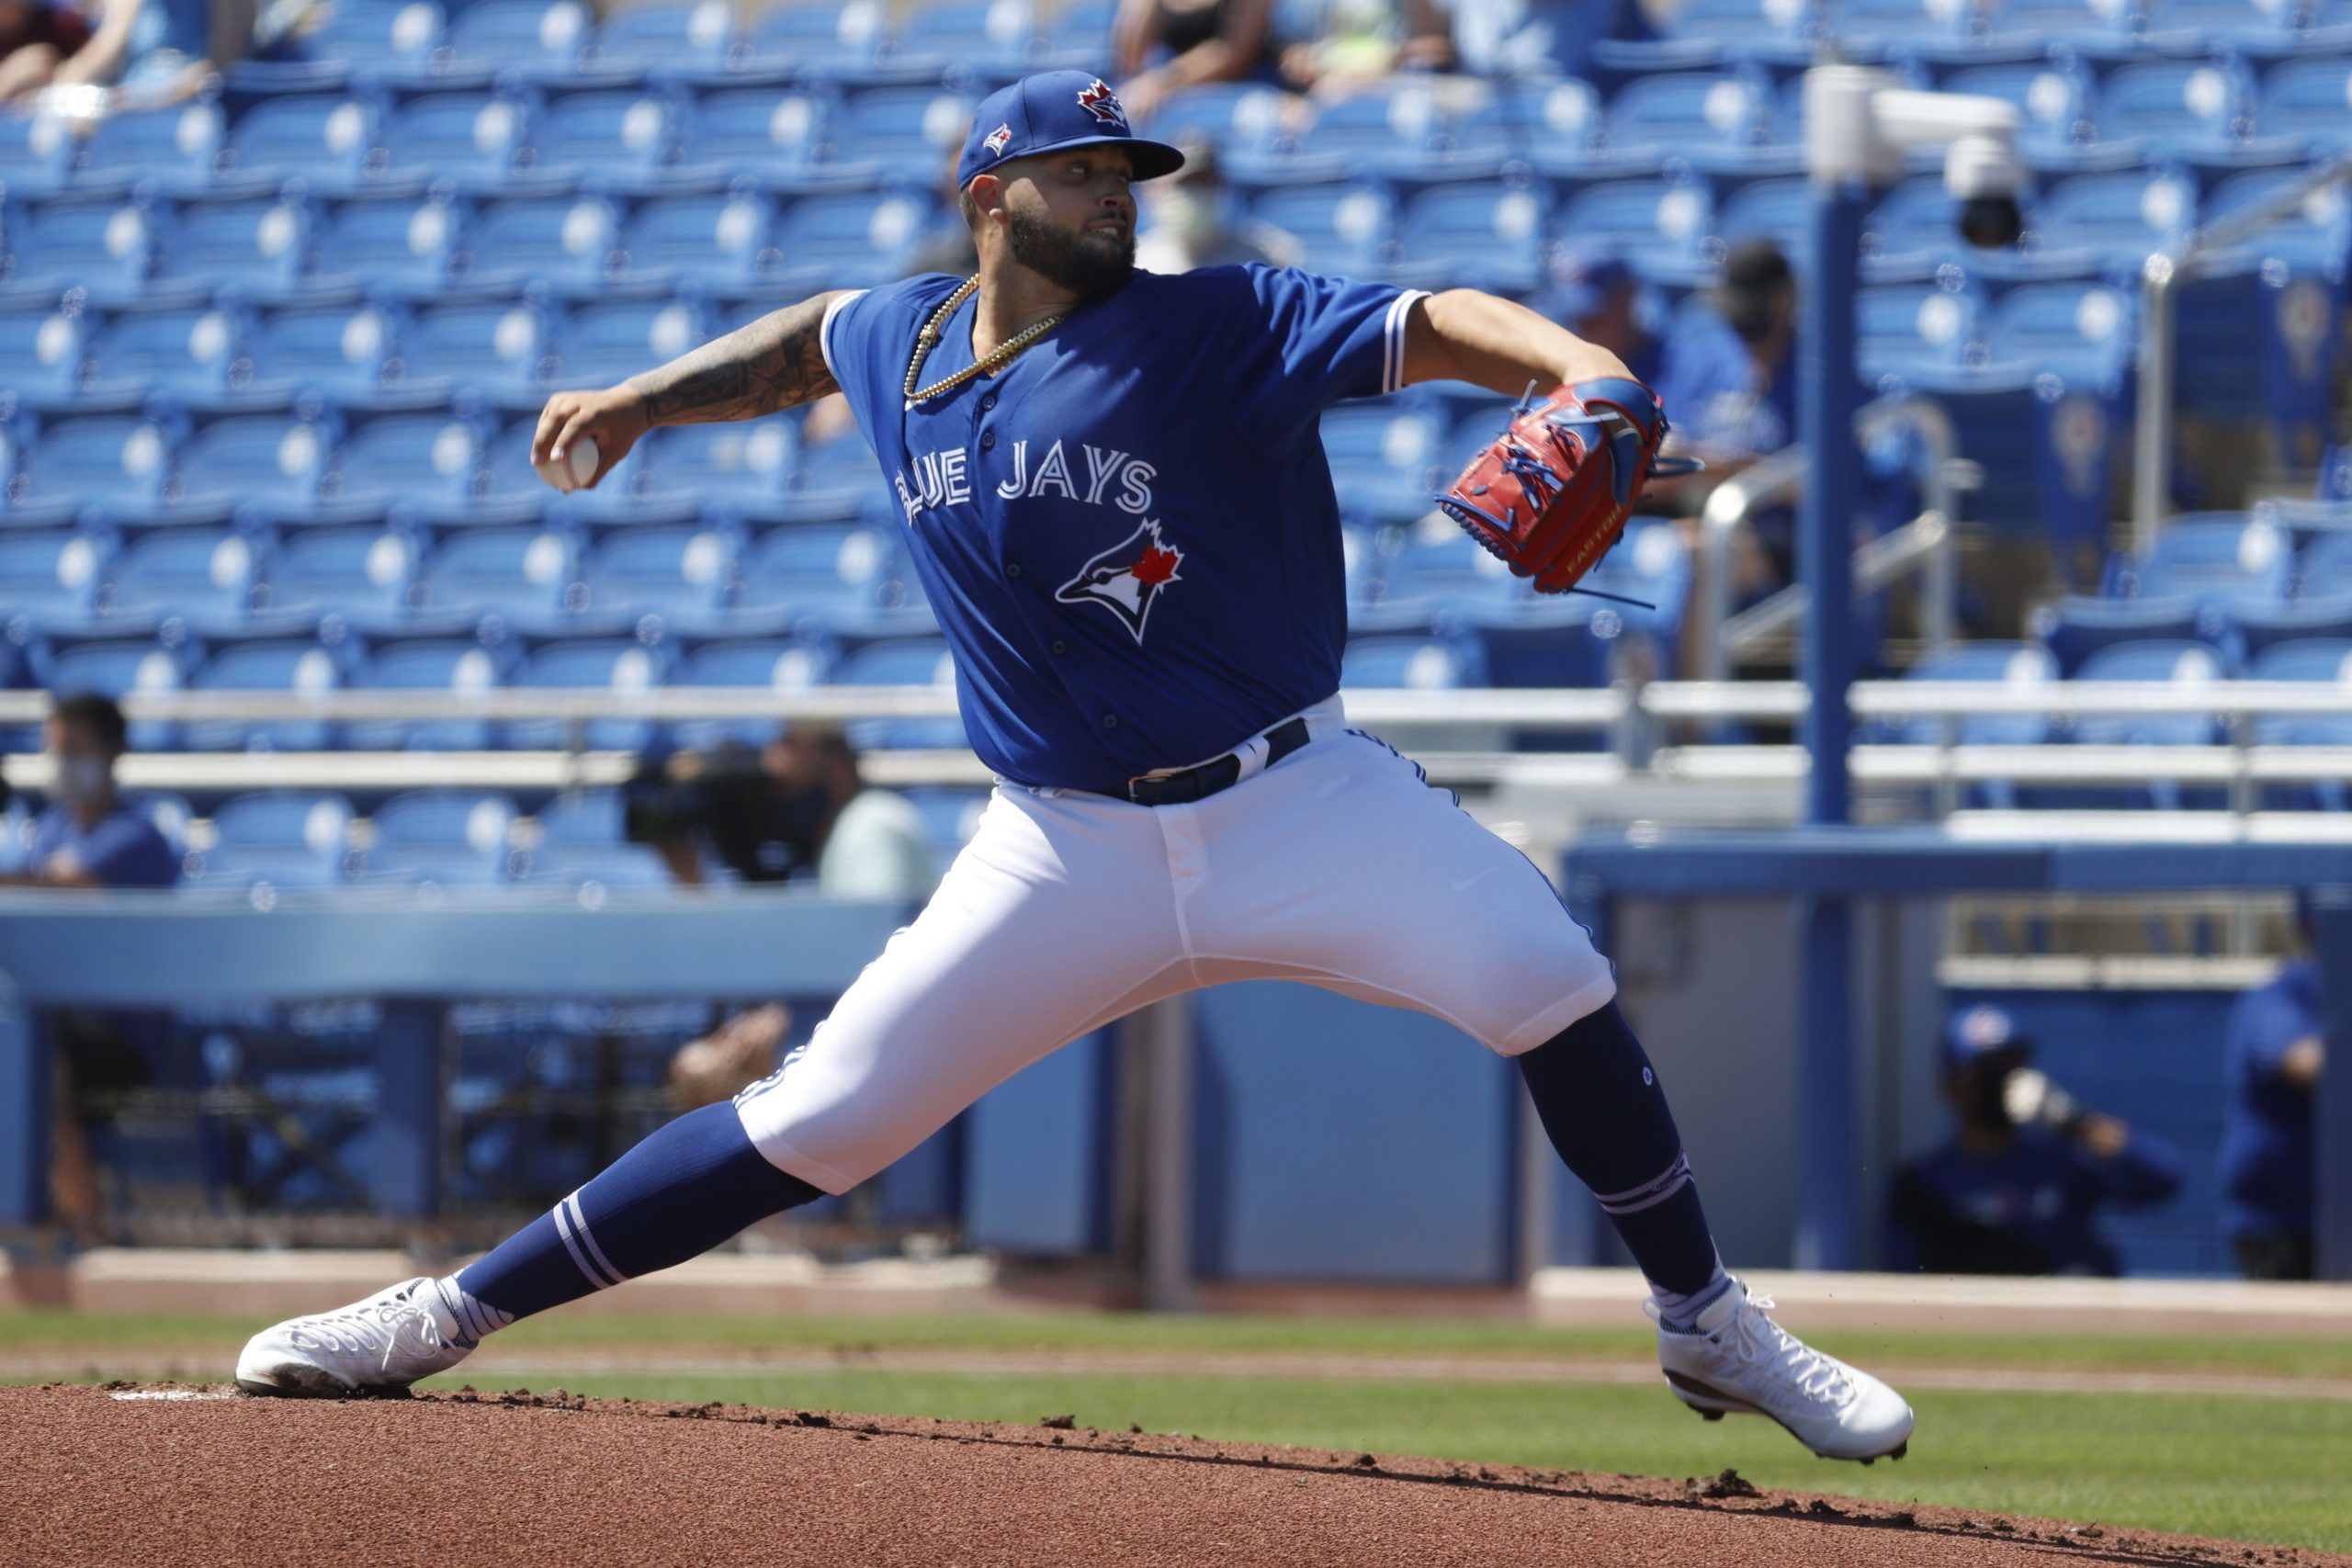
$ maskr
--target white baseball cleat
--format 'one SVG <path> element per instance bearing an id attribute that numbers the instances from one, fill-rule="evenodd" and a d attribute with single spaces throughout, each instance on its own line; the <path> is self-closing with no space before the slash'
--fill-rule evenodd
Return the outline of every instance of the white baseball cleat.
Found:
<path id="1" fill-rule="evenodd" d="M 1766 1314 L 1775 1304 L 1770 1298 L 1751 1296 L 1744 1283 L 1737 1280 L 1699 1315 L 1691 1333 L 1668 1328 L 1652 1302 L 1644 1308 L 1659 1324 L 1657 1341 L 1661 1366 L 1677 1397 L 1712 1421 L 1731 1411 L 1770 1416 L 1818 1457 L 1872 1462 L 1877 1457 L 1903 1458 L 1914 1426 L 1914 1414 L 1903 1398 L 1882 1381 L 1804 1345 Z"/>
<path id="2" fill-rule="evenodd" d="M 253 1337 L 239 1358 L 234 1381 L 246 1393 L 264 1395 L 333 1396 L 403 1390 L 417 1380 L 456 1365 L 476 1343 L 462 1337 L 429 1277 L 419 1277 L 388 1288 L 356 1303 L 328 1313 L 289 1319 Z"/>

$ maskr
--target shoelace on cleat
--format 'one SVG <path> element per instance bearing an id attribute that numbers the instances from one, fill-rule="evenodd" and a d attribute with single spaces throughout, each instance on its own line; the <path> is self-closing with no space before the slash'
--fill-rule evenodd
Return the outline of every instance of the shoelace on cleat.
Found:
<path id="1" fill-rule="evenodd" d="M 1776 1380 L 1791 1383 L 1808 1399 L 1823 1402 L 1840 1409 L 1856 1398 L 1858 1391 L 1846 1367 L 1798 1340 L 1766 1314 L 1777 1304 L 1770 1296 L 1750 1296 L 1731 1324 L 1737 1358 L 1750 1365 L 1759 1367 Z"/>
<path id="2" fill-rule="evenodd" d="M 372 1302 L 305 1319 L 290 1331 L 289 1337 L 313 1337 L 327 1348 L 341 1353 L 365 1352 L 374 1354 L 381 1347 L 379 1370 L 389 1371 L 400 1346 L 401 1328 L 413 1325 L 428 1353 L 447 1348 L 430 1309 L 404 1296 L 379 1302 Z"/>

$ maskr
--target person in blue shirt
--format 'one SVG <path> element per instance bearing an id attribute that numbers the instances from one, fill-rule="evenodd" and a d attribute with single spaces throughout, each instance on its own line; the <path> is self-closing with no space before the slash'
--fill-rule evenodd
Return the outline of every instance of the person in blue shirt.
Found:
<path id="1" fill-rule="evenodd" d="M 114 782 L 114 767 L 127 749 L 127 726 L 118 705 L 102 694 L 85 693 L 58 697 L 44 726 L 45 747 L 51 764 L 51 804 L 35 822 L 22 871 L 0 878 L 0 886 L 73 889 L 169 887 L 179 879 L 180 858 L 148 816 L 120 798 Z M 102 1196 L 89 1143 L 89 1126 L 103 1118 L 87 1109 L 88 1097 L 127 1091 L 151 1081 L 159 1018 L 69 1008 L 52 1016 L 55 1054 L 53 1139 L 51 1167 L 51 1206 L 67 1234 L 83 1242 L 103 1239 Z"/>
<path id="2" fill-rule="evenodd" d="M 1640 287 L 1634 275 L 1623 258 L 1605 247 L 1563 251 L 1551 263 L 1548 288 L 1528 302 L 1533 309 L 1578 335 L 1618 355 L 1637 379 L 1655 386 L 1661 384 L 1665 344 L 1651 334 L 1641 314 Z"/>
<path id="3" fill-rule="evenodd" d="M 2316 960 L 2307 952 L 2290 959 L 2271 981 L 2241 996 L 2228 1022 L 2226 1049 L 2227 1106 L 2220 1158 L 2223 1225 L 2245 1275 L 2255 1280 L 2309 1280 L 2314 1273 L 2313 1201 L 2314 1166 L 2313 1111 L 2324 1055 L 2322 978 Z M 2308 942 L 2311 909 L 2307 899 L 2299 902 L 2299 924 Z"/>
<path id="4" fill-rule="evenodd" d="M 1953 1141 L 1898 1171 L 1890 1209 L 1890 1265 L 1897 1269 L 1940 1273 L 2117 1275 L 2115 1252 L 2096 1227 L 2097 1212 L 2106 1204 L 2154 1204 L 2173 1196 L 2180 1185 L 2180 1161 L 2168 1142 L 2110 1116 L 2090 1111 L 2030 1064 L 2033 1045 L 2001 1008 L 1977 1005 L 1953 1015 L 1944 1039 L 1945 1092 L 1960 1120 Z"/>

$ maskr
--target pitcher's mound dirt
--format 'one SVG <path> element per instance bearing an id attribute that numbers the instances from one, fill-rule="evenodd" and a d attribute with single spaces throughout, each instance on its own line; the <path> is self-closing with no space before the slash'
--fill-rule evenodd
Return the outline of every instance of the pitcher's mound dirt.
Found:
<path id="1" fill-rule="evenodd" d="M 2320 1554 L 1929 1508 L 1757 1491 L 1735 1474 L 1668 1482 L 1236 1444 L 1079 1427 L 1043 1411 L 1039 1427 L 985 1426 L 719 1406 L 679 1406 L 520 1392 L 345 1402 L 257 1400 L 208 1387 L 0 1388 L 0 1421 L 10 1452 L 0 1491 L 0 1561 L 165 1568 L 168 1564 L 496 1563 L 501 1568 L 655 1563 L 864 1564 L 1505 1564 L 1840 1565 L 2323 1563 Z"/>

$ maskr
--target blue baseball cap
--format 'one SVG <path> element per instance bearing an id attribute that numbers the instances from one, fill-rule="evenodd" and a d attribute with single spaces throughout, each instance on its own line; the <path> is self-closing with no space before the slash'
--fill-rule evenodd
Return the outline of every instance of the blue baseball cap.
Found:
<path id="1" fill-rule="evenodd" d="M 2007 1010 L 1987 1004 L 1964 1008 L 1953 1013 L 1948 1022 L 1944 1043 L 1946 1068 L 1955 1071 L 1998 1052 L 2012 1052 L 2021 1055 L 2031 1052 L 2031 1042 Z"/>
<path id="2" fill-rule="evenodd" d="M 1136 179 L 1156 178 L 1174 172 L 1184 164 L 1184 154 L 1174 146 L 1134 135 L 1119 99 L 1102 79 L 1084 72 L 1065 70 L 1033 74 L 990 94 L 978 107 L 956 171 L 958 187 L 1007 161 L 1041 152 L 1085 145 L 1116 145 L 1127 150 Z"/>
<path id="3" fill-rule="evenodd" d="M 1637 281 L 1626 263 L 1611 252 L 1597 250 L 1587 252 L 1570 251 L 1562 253 L 1551 265 L 1548 288 L 1532 304 L 1543 314 L 1561 323 L 1572 322 L 1599 312 L 1616 291 Z"/>

